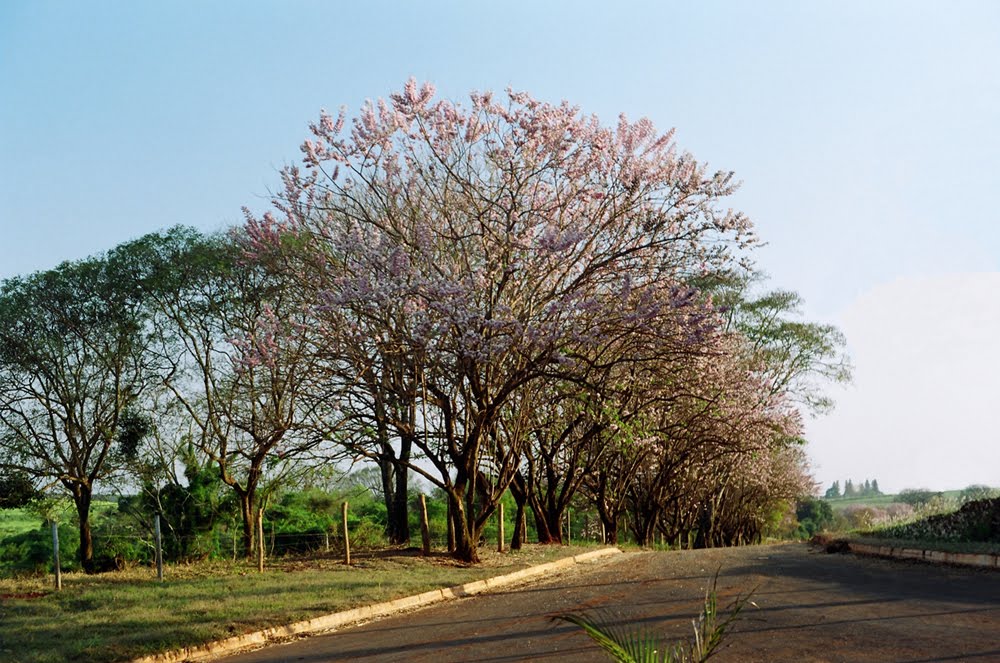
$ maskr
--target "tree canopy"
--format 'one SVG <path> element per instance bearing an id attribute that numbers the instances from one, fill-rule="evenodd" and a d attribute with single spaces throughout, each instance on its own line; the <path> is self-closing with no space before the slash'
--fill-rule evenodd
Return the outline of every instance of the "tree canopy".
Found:
<path id="1" fill-rule="evenodd" d="M 749 219 L 726 205 L 737 184 L 731 172 L 710 170 L 645 119 L 605 125 L 568 103 L 548 104 L 521 92 L 471 94 L 467 105 L 436 98 L 433 87 L 412 81 L 388 99 L 365 103 L 356 117 L 322 113 L 302 146 L 303 162 L 286 167 L 271 210 L 217 236 L 179 227 L 131 241 L 100 257 L 4 283 L 0 296 L 0 464 L 63 485 L 81 505 L 114 468 L 132 468 L 157 509 L 185 495 L 172 470 L 179 460 L 202 485 L 210 467 L 239 501 L 247 554 L 272 490 L 286 476 L 347 459 L 377 464 L 392 541 L 406 542 L 408 479 L 417 474 L 447 496 L 456 556 L 475 562 L 480 534 L 507 490 L 517 503 L 516 546 L 530 508 L 541 540 L 559 542 L 564 513 L 581 500 L 595 508 L 608 542 L 626 525 L 643 544 L 657 535 L 705 546 L 757 540 L 776 512 L 813 490 L 801 444 L 801 411 L 820 412 L 828 406 L 821 385 L 850 377 L 840 333 L 834 327 L 802 322 L 798 295 L 785 291 L 758 291 L 751 258 L 756 239 Z"/>

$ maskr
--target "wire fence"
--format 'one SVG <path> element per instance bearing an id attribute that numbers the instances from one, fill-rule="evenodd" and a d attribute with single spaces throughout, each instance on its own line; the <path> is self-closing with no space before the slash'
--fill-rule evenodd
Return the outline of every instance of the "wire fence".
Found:
<path id="1" fill-rule="evenodd" d="M 158 577 L 163 577 L 163 564 L 187 563 L 211 560 L 238 562 L 255 559 L 262 570 L 265 560 L 275 561 L 296 556 L 310 555 L 340 559 L 349 564 L 351 555 L 386 549 L 389 545 L 383 523 L 349 514 L 345 502 L 340 520 L 301 529 L 290 528 L 286 522 L 264 519 L 256 522 L 255 530 L 247 534 L 240 522 L 229 522 L 205 531 L 180 530 L 179 523 L 158 516 L 131 520 L 126 526 L 119 522 L 114 528 L 99 523 L 91 532 L 92 558 L 87 570 L 94 572 L 106 572 L 141 566 L 156 567 Z M 80 571 L 78 524 L 64 522 L 0 539 L 0 576 L 53 573 L 58 588 L 60 571 Z M 449 536 L 446 517 L 427 521 L 426 510 L 415 513 L 409 524 L 409 542 L 399 547 L 431 552 L 446 552 L 455 540 Z M 482 548 L 509 549 L 515 525 L 500 509 L 483 530 L 478 545 Z M 574 525 L 567 513 L 566 529 L 561 532 L 564 543 L 600 542 L 601 534 L 595 519 L 585 517 Z M 537 541 L 533 527 L 529 525 L 522 530 L 522 541 Z"/>

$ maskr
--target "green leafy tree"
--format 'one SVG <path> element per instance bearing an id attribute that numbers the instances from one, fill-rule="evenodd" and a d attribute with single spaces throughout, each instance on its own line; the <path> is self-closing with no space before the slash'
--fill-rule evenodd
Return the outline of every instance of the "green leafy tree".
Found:
<path id="1" fill-rule="evenodd" d="M 706 277 L 700 285 L 713 294 L 713 300 L 725 313 L 728 328 L 741 334 L 755 366 L 766 374 L 772 393 L 788 394 L 808 411 L 821 414 L 833 408 L 833 402 L 822 390 L 830 383 L 845 383 L 851 381 L 852 369 L 845 350 L 846 339 L 835 326 L 800 320 L 803 300 L 797 293 L 779 290 L 769 291 L 759 295 L 753 292 L 763 277 L 759 274 L 747 276 L 722 273 Z"/>
<path id="2" fill-rule="evenodd" d="M 141 433 L 130 413 L 155 382 L 153 355 L 149 352 L 150 330 L 130 262 L 117 251 L 104 256 L 64 263 L 52 270 L 10 279 L 0 285 L 0 468 L 26 473 L 35 482 L 60 485 L 72 498 L 78 515 L 80 564 L 89 572 L 94 554 L 91 531 L 90 512 L 95 484 L 105 480 L 120 465 L 121 455 L 117 442 Z"/>
<path id="3" fill-rule="evenodd" d="M 796 506 L 796 517 L 805 536 L 811 536 L 827 528 L 833 523 L 834 515 L 831 506 L 823 500 L 807 497 L 799 500 Z"/>
<path id="4" fill-rule="evenodd" d="M 27 473 L 20 470 L 0 475 L 0 509 L 18 508 L 27 505 L 38 494 L 33 482 Z"/>
<path id="5" fill-rule="evenodd" d="M 908 488 L 903 490 L 897 495 L 896 499 L 900 502 L 907 504 L 916 508 L 930 503 L 934 498 L 942 496 L 942 493 L 932 491 L 926 488 L 918 488 L 916 489 Z"/>
<path id="6" fill-rule="evenodd" d="M 833 499 L 840 498 L 841 496 L 839 481 L 834 481 L 832 485 L 827 490 L 824 496 L 828 499 Z"/>

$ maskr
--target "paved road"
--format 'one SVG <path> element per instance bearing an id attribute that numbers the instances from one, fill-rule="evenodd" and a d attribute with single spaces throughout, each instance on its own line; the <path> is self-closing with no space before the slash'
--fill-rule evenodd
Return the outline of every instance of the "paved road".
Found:
<path id="1" fill-rule="evenodd" d="M 749 606 L 716 661 L 760 662 L 859 661 L 922 663 L 933 661 L 1000 661 L 1000 571 L 957 568 L 829 554 L 794 545 L 661 553 L 628 553 L 574 568 L 542 582 L 497 593 L 449 602 L 327 635 L 311 637 L 223 660 L 232 663 L 351 661 L 421 661 L 425 662 L 555 660 L 590 661 L 607 660 L 576 627 L 550 619 L 554 613 L 584 609 L 614 623 L 630 624 L 675 637 L 688 637 L 711 576 L 720 568 L 718 587 L 723 606 L 734 596 L 754 589 L 754 608 Z"/>

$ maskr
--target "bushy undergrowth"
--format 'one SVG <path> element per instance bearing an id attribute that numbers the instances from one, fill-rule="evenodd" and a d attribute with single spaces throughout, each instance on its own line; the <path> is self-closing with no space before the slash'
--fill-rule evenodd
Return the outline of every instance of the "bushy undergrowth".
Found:
<path id="1" fill-rule="evenodd" d="M 241 556 L 242 533 L 233 503 L 215 499 L 215 495 L 185 487 L 174 491 L 161 490 L 152 501 L 147 493 L 95 503 L 91 523 L 97 570 L 109 570 L 154 563 L 153 533 L 155 513 L 160 512 L 164 560 L 170 562 L 235 559 Z M 385 548 L 387 516 L 384 502 L 367 489 L 351 486 L 332 491 L 313 489 L 286 492 L 275 496 L 264 512 L 263 526 L 265 550 L 268 557 L 343 549 L 341 504 L 348 501 L 348 527 L 352 551 Z M 36 507 L 2 511 L 9 526 L 0 532 L 0 576 L 51 572 L 52 544 L 50 518 L 59 522 L 60 562 L 65 571 L 78 569 L 79 531 L 75 513 L 69 504 L 51 500 L 44 513 Z M 426 501 L 434 545 L 444 545 L 447 531 L 446 518 L 447 508 L 444 496 L 435 491 Z M 410 536 L 419 544 L 421 531 L 417 520 L 419 491 L 412 490 Z M 484 529 L 484 541 L 495 547 L 495 524 Z M 506 512 L 507 532 L 512 532 L 513 504 Z"/>
<path id="2" fill-rule="evenodd" d="M 856 530 L 888 525 L 907 521 L 913 518 L 916 512 L 913 506 L 900 502 L 894 502 L 879 506 L 860 504 L 850 505 L 841 510 L 838 515 L 842 523 L 842 528 Z"/>
<path id="3" fill-rule="evenodd" d="M 16 574 L 30 574 L 43 573 L 52 568 L 53 548 L 51 526 L 43 525 L 36 529 L 20 533 L 0 540 L 0 569 Z M 79 544 L 78 533 L 75 527 L 67 524 L 58 526 L 60 557 L 60 567 L 65 571 L 78 570 L 77 555 Z"/>

